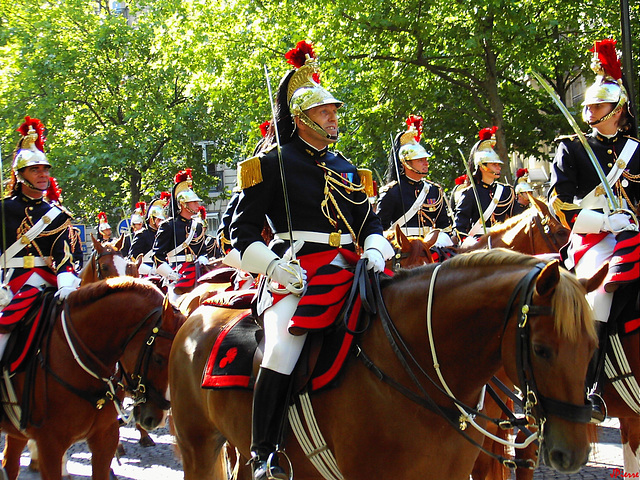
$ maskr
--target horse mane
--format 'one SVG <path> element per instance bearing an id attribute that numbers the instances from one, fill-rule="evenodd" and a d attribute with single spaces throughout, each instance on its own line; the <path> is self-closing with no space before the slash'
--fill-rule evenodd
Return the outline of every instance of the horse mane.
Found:
<path id="1" fill-rule="evenodd" d="M 136 291 L 136 293 L 149 297 L 162 294 L 158 288 L 148 281 L 126 276 L 109 278 L 103 281 L 88 284 L 73 292 L 67 297 L 67 301 L 70 307 L 84 305 L 90 303 L 114 293 L 125 291 Z"/>
<path id="2" fill-rule="evenodd" d="M 507 231 L 513 228 L 525 218 L 530 218 L 535 215 L 537 215 L 536 209 L 532 207 L 525 209 L 522 213 L 511 217 L 502 222 L 495 225 L 491 227 L 488 231 L 488 233 L 499 234 Z"/>
<path id="3" fill-rule="evenodd" d="M 577 340 L 578 336 L 586 334 L 595 342 L 597 338 L 592 311 L 586 299 L 586 291 L 575 275 L 560 267 L 560 279 L 554 293 L 551 306 L 554 314 L 556 332 L 571 341 Z M 529 266 L 533 267 L 541 262 L 539 258 L 499 248 L 488 250 L 480 250 L 458 255 L 441 264 L 444 269 L 461 269 L 490 266 L 505 266 L 510 265 Z M 434 269 L 434 264 L 407 270 L 401 270 L 387 282 L 394 283 L 418 276 Z"/>

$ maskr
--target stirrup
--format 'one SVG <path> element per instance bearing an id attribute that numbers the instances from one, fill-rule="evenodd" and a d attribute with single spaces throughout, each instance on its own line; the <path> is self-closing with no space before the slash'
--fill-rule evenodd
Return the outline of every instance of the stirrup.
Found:
<path id="1" fill-rule="evenodd" d="M 288 480 L 293 480 L 293 467 L 291 462 L 287 454 L 282 450 L 277 450 L 270 453 L 267 459 L 266 464 L 266 480 L 282 480 L 281 477 L 275 477 L 271 474 L 272 468 L 278 467 L 285 472 L 279 465 L 272 465 L 274 458 L 278 458 L 279 452 L 286 460 L 289 468 Z"/>
<path id="2" fill-rule="evenodd" d="M 591 423 L 595 424 L 599 424 L 603 422 L 606 418 L 608 414 L 606 404 L 604 400 L 600 394 L 595 392 L 588 395 L 588 398 L 592 405 L 591 416 Z"/>

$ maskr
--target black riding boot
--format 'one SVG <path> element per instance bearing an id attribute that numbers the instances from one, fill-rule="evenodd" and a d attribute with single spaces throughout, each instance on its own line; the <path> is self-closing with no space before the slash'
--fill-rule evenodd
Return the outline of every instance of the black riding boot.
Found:
<path id="1" fill-rule="evenodd" d="M 254 480 L 268 480 L 273 479 L 288 480 L 288 475 L 278 464 L 276 449 L 281 440 L 281 435 L 284 422 L 289 403 L 289 391 L 291 379 L 291 375 L 284 375 L 266 368 L 260 367 L 256 380 L 254 389 L 252 419 L 252 440 L 251 447 L 253 474 Z M 267 462 L 271 455 L 271 470 L 267 473 Z"/>
<path id="2" fill-rule="evenodd" d="M 606 405 L 601 395 L 602 385 L 602 376 L 604 372 L 604 366 L 608 342 L 608 324 L 605 322 L 596 321 L 596 326 L 599 344 L 592 358 L 588 368 L 587 379 L 587 385 L 588 397 L 591 402 L 592 406 L 591 422 L 598 424 L 604 421 L 607 415 Z"/>

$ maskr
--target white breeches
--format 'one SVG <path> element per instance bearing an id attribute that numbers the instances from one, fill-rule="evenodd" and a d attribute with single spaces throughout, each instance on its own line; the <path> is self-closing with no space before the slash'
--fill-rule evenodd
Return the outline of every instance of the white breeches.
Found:
<path id="1" fill-rule="evenodd" d="M 289 295 L 264 311 L 264 325 L 265 339 L 264 354 L 261 366 L 282 374 L 288 375 L 292 373 L 305 343 L 307 334 L 296 336 L 289 333 L 288 328 L 289 322 L 295 312 L 300 298 L 294 295 Z"/>
<path id="2" fill-rule="evenodd" d="M 614 235 L 610 234 L 597 244 L 588 250 L 575 266 L 575 274 L 580 278 L 591 278 L 603 264 L 611 259 L 616 242 Z M 613 297 L 613 293 L 609 293 L 605 291 L 602 284 L 597 289 L 587 294 L 586 298 L 591 306 L 594 313 L 595 320 L 602 322 L 607 322 L 608 320 Z"/>

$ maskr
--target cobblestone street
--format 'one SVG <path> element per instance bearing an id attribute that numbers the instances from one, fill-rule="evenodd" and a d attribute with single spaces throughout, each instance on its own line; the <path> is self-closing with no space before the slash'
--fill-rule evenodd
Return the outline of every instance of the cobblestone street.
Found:
<path id="1" fill-rule="evenodd" d="M 174 453 L 173 440 L 166 427 L 157 430 L 150 435 L 156 443 L 155 447 L 143 448 L 138 444 L 139 434 L 133 427 L 121 427 L 121 439 L 126 452 L 118 464 L 114 459 L 112 466 L 117 478 L 123 480 L 178 480 L 183 478 L 181 466 Z M 607 420 L 599 429 L 598 433 L 600 442 L 593 449 L 590 462 L 578 473 L 570 475 L 560 474 L 544 466 L 539 467 L 534 476 L 534 480 L 601 480 L 613 478 L 623 478 L 622 475 L 613 476 L 622 469 L 622 452 L 616 420 Z M 74 480 L 91 480 L 90 456 L 84 443 L 79 443 L 70 450 L 69 470 Z M 20 480 L 40 480 L 39 474 L 29 471 L 28 466 L 29 458 L 26 452 L 22 456 Z"/>

